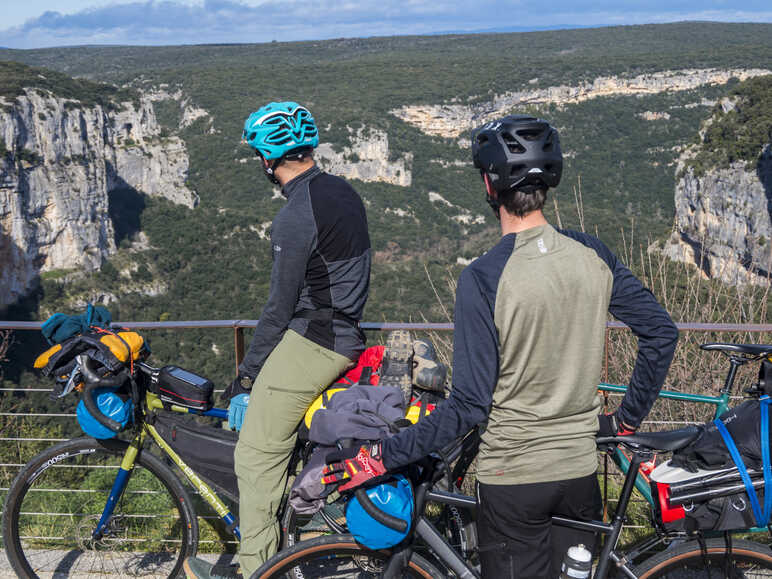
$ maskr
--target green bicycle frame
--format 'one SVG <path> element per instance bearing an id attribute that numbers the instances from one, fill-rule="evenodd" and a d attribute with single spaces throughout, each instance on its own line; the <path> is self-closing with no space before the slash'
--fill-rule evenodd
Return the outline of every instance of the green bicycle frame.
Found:
<path id="1" fill-rule="evenodd" d="M 148 434 L 152 437 L 155 442 L 185 475 L 202 497 L 213 509 L 235 536 L 240 540 L 240 530 L 235 517 L 219 497 L 182 459 L 166 441 L 162 438 L 152 424 L 144 423 L 142 428 L 132 440 L 124 455 L 120 467 L 99 522 L 92 534 L 95 538 L 100 538 L 112 514 L 126 487 L 129 478 L 134 468 L 136 458 Z M 171 410 L 180 413 L 187 413 L 212 416 L 218 418 L 227 418 L 227 412 L 221 409 L 214 409 L 204 412 L 195 411 L 184 407 L 172 405 Z M 146 393 L 146 399 L 147 407 L 151 410 L 160 410 L 164 408 L 163 404 L 156 394 Z"/>
<path id="2" fill-rule="evenodd" d="M 689 394 L 666 390 L 660 391 L 658 398 L 708 404 L 712 404 L 716 406 L 714 414 L 714 418 L 719 416 L 728 409 L 729 400 L 730 398 L 729 389 L 725 386 L 721 391 L 719 396 L 709 396 L 705 395 Z M 648 481 L 639 473 L 634 484 L 636 488 L 651 506 L 655 503 L 652 495 Z M 626 475 L 630 467 L 630 462 L 626 455 L 617 447 L 612 455 L 612 459 L 619 469 Z M 606 383 L 601 383 L 598 388 L 602 391 L 620 393 L 624 393 L 628 390 L 626 386 Z"/>

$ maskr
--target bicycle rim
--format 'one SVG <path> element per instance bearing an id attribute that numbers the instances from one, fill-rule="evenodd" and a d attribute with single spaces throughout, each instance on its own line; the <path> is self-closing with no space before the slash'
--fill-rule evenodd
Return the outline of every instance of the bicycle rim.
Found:
<path id="1" fill-rule="evenodd" d="M 331 519 L 342 529 L 346 529 L 345 508 L 345 500 L 340 498 L 336 501 L 325 505 L 323 509 L 311 515 L 304 515 L 296 512 L 291 505 L 287 505 L 283 519 L 282 530 L 282 548 L 284 549 L 292 547 L 301 542 L 335 533 L 334 529 L 325 521 L 325 516 Z"/>
<path id="2" fill-rule="evenodd" d="M 350 535 L 331 535 L 299 543 L 294 547 L 280 553 L 269 560 L 253 575 L 253 579 L 276 579 L 280 578 L 299 579 L 319 579 L 324 578 L 347 579 L 374 579 L 381 576 L 389 557 L 390 553 L 382 551 L 371 551 L 358 544 Z M 400 577 L 409 578 L 431 579 L 444 576 L 440 572 L 420 556 L 414 553 L 408 566 Z"/>
<path id="3" fill-rule="evenodd" d="M 772 578 L 772 551 L 767 546 L 747 541 L 734 541 L 730 558 L 723 539 L 712 539 L 706 542 L 707 549 L 704 553 L 697 542 L 691 542 L 662 552 L 641 564 L 636 573 L 641 579 L 659 579 L 740 578 Z"/>
<path id="4" fill-rule="evenodd" d="M 177 575 L 185 557 L 195 553 L 197 526 L 184 490 L 176 477 L 156 457 L 140 454 L 125 490 L 106 526 L 104 536 L 97 539 L 91 537 L 103 511 L 127 444 L 120 441 L 101 442 L 84 438 L 57 445 L 34 458 L 17 476 L 9 491 L 3 515 L 3 534 L 9 559 L 20 577 L 168 577 Z"/>

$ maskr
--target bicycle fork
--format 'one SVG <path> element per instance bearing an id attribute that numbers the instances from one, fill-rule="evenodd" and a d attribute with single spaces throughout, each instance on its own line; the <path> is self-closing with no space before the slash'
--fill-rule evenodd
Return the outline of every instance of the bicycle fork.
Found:
<path id="1" fill-rule="evenodd" d="M 92 533 L 92 539 L 96 541 L 101 540 L 108 523 L 113 515 L 116 506 L 120 500 L 126 488 L 127 484 L 135 465 L 136 458 L 141 448 L 144 441 L 144 432 L 140 432 L 131 442 L 123 458 L 99 521 Z"/>

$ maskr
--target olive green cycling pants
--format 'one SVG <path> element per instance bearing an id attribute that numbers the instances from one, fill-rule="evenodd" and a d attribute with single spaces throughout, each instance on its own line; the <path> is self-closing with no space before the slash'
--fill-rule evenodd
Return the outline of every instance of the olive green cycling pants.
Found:
<path id="1" fill-rule="evenodd" d="M 277 551 L 280 533 L 277 514 L 284 490 L 288 464 L 296 442 L 296 430 L 308 407 L 325 388 L 353 363 L 348 358 L 320 346 L 291 330 L 287 330 L 279 343 L 268 357 L 255 381 L 235 452 L 235 464 L 240 496 L 239 513 L 241 537 L 239 560 L 243 577 L 250 577 L 260 565 Z"/>

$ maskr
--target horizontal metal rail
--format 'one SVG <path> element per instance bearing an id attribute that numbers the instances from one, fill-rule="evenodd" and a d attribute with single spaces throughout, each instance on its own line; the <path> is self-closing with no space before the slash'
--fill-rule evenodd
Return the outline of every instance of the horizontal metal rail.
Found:
<path id="1" fill-rule="evenodd" d="M 113 322 L 111 327 L 139 330 L 221 329 L 230 327 L 234 332 L 234 345 L 236 373 L 244 355 L 245 347 L 244 330 L 257 327 L 258 320 L 242 319 L 232 319 L 230 320 L 218 320 L 139 322 Z M 388 331 L 402 329 L 416 331 L 453 331 L 454 323 L 418 322 L 360 322 L 361 329 L 367 331 Z M 675 324 L 680 331 L 757 332 L 772 332 L 772 324 L 744 324 L 683 322 Z M 0 321 L 0 330 L 40 330 L 43 322 L 31 321 Z M 627 329 L 627 325 L 618 321 L 607 321 L 607 328 L 611 330 Z"/>
<path id="2" fill-rule="evenodd" d="M 142 322 L 113 322 L 112 327 L 119 328 L 156 330 L 160 329 L 243 328 L 255 328 L 259 320 L 239 319 L 228 320 L 169 321 L 157 322 L 148 321 Z M 760 332 L 772 332 L 772 324 L 709 323 L 680 322 L 675 324 L 680 331 L 713 331 L 730 332 L 737 331 Z M 403 329 L 419 331 L 453 331 L 454 323 L 432 322 L 361 322 L 360 326 L 363 330 L 378 331 L 388 331 L 398 329 Z M 38 321 L 0 321 L 0 330 L 39 330 L 44 322 Z M 606 325 L 610 328 L 627 328 L 626 324 L 618 321 L 608 321 Z"/>

